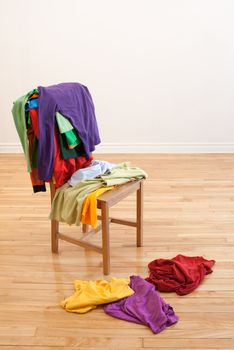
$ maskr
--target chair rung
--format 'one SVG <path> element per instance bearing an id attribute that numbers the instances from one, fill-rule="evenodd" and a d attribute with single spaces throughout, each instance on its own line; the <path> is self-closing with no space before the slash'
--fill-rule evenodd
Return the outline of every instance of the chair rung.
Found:
<path id="1" fill-rule="evenodd" d="M 124 225 L 128 226 L 137 227 L 137 223 L 135 221 L 131 221 L 122 219 L 114 218 L 110 218 L 110 221 L 113 223 Z"/>
<path id="2" fill-rule="evenodd" d="M 101 247 L 91 243 L 82 241 L 80 239 L 76 239 L 69 237 L 68 236 L 61 233 L 58 233 L 58 239 L 60 239 L 76 245 L 81 246 L 85 248 L 90 249 L 97 251 L 97 252 L 102 254 L 103 251 Z"/>
<path id="3" fill-rule="evenodd" d="M 114 223 L 128 226 L 137 227 L 137 223 L 134 221 L 121 219 L 115 218 L 109 218 L 109 222 L 110 222 Z M 99 215 L 97 216 L 100 221 L 101 219 L 101 215 Z"/>
<path id="4" fill-rule="evenodd" d="M 89 231 L 80 238 L 81 241 L 86 241 L 87 238 L 91 237 L 95 234 L 99 232 L 102 228 L 102 225 L 101 224 L 96 227 L 96 228 Z"/>

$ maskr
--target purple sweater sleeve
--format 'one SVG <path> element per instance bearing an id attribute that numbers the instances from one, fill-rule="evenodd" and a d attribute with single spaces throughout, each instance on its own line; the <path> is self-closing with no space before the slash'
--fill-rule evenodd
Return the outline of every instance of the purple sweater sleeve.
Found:
<path id="1" fill-rule="evenodd" d="M 55 101 L 53 104 L 47 96 L 46 97 L 47 93 L 44 88 L 39 87 L 39 98 L 38 115 L 39 137 L 38 162 L 38 175 L 39 179 L 47 181 L 51 179 L 52 177 L 54 166 L 54 122 L 55 114 L 57 107 Z"/>

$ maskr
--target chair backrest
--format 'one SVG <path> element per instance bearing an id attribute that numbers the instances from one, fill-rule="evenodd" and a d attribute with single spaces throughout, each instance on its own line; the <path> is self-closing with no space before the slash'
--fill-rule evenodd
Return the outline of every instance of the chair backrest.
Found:
<path id="1" fill-rule="evenodd" d="M 51 203 L 52 203 L 56 190 L 54 184 L 52 180 L 50 183 L 50 191 Z"/>

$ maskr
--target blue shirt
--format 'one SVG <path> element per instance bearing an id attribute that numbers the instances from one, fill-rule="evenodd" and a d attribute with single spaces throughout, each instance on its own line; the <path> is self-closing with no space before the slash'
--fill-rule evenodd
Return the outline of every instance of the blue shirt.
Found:
<path id="1" fill-rule="evenodd" d="M 96 160 L 92 161 L 91 165 L 85 168 L 82 168 L 76 171 L 68 181 L 69 186 L 74 186 L 78 183 L 84 180 L 92 179 L 100 175 L 102 175 L 116 166 L 116 164 L 110 163 L 106 161 L 99 160 Z"/>
<path id="2" fill-rule="evenodd" d="M 28 102 L 26 102 L 25 107 L 25 111 L 28 111 L 33 108 L 38 108 L 39 100 L 39 98 L 35 98 L 35 99 L 28 100 Z"/>

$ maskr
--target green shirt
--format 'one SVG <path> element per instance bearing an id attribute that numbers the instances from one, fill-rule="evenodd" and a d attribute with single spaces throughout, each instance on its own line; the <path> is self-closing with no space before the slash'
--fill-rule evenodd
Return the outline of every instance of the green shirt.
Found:
<path id="1" fill-rule="evenodd" d="M 81 140 L 77 134 L 76 130 L 73 127 L 69 120 L 60 113 L 58 112 L 56 112 L 56 119 L 59 131 L 60 134 L 64 134 L 66 138 L 67 143 L 69 147 L 73 147 L 70 149 L 72 149 L 81 143 Z M 71 156 L 70 156 L 67 158 L 77 157 L 77 155 L 71 152 Z M 67 159 L 64 155 L 63 159 Z"/>
<path id="2" fill-rule="evenodd" d="M 25 95 L 22 96 L 15 101 L 13 105 L 12 112 L 16 128 L 17 131 L 20 139 L 23 150 L 27 163 L 27 169 L 29 173 L 31 170 L 30 160 L 29 153 L 29 147 L 27 134 L 26 121 L 25 109 L 25 105 L 28 99 L 32 94 L 37 93 L 38 93 L 38 89 L 33 89 Z"/>

